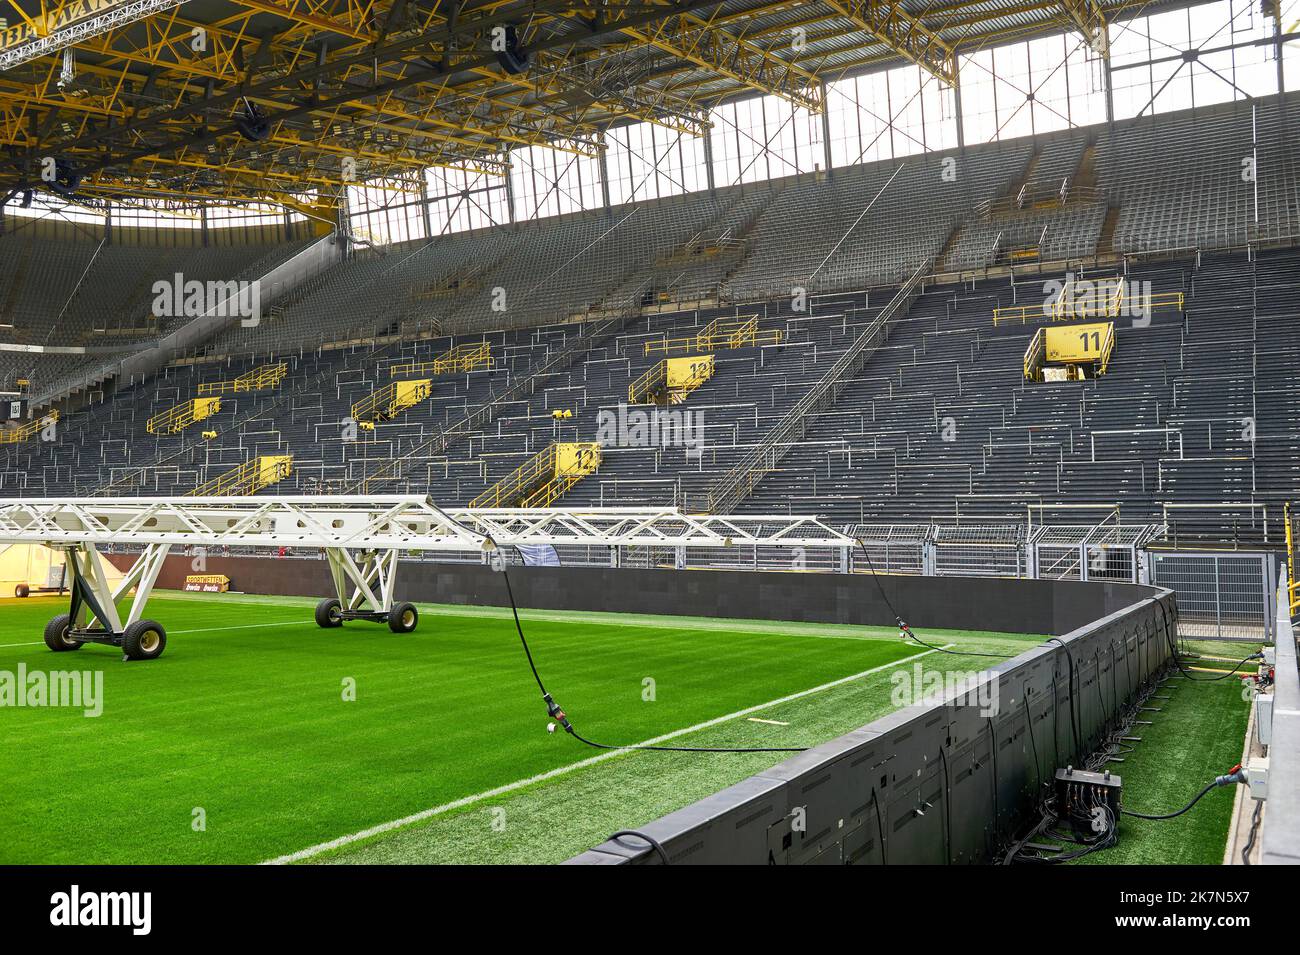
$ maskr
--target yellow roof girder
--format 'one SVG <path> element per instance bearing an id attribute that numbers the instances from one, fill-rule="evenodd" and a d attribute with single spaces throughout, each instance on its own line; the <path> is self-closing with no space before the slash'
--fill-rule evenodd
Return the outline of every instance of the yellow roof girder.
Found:
<path id="1" fill-rule="evenodd" d="M 240 5 L 254 11 L 274 14 L 304 26 L 368 42 L 372 42 L 376 35 L 364 27 L 376 5 L 375 0 L 369 0 L 365 3 L 349 2 L 346 13 L 353 15 L 346 21 L 337 19 L 330 8 L 338 4 L 315 2 L 308 0 L 290 0 L 280 3 L 269 0 L 233 0 Z"/>
<path id="2" fill-rule="evenodd" d="M 438 115 L 441 105 L 431 100 L 427 109 L 418 114 L 391 106 L 400 99 L 394 94 L 388 94 L 375 105 L 357 104 L 348 107 L 368 115 L 381 115 L 414 123 L 421 128 L 410 129 L 386 123 L 382 128 L 397 134 L 446 142 L 480 153 L 492 147 L 467 135 L 519 145 L 537 145 L 585 155 L 596 155 L 601 147 L 595 137 L 598 127 L 593 123 L 572 123 L 563 115 L 489 94 L 486 87 L 477 95 L 477 105 L 485 105 L 498 116 L 518 114 L 547 120 L 554 128 L 532 128 L 515 121 L 452 122 Z M 165 28 L 152 27 L 142 47 L 128 50 L 110 45 L 113 38 L 102 38 L 92 49 L 116 60 L 144 65 L 156 65 L 161 50 L 188 50 L 191 23 L 172 17 Z M 237 81 L 242 75 L 234 71 L 234 54 L 215 50 L 211 60 L 203 58 L 180 60 L 168 66 L 186 75 L 203 79 Z M 27 96 L 22 93 L 0 94 L 11 102 L 30 101 L 45 108 L 71 108 L 76 111 L 122 116 L 130 115 L 128 110 L 94 109 L 77 100 Z M 184 77 L 174 78 L 155 78 L 155 89 L 173 89 L 173 106 L 179 106 L 194 88 Z M 86 64 L 81 71 L 111 78 L 115 84 L 111 103 L 121 90 L 128 73 L 100 64 Z M 526 90 L 532 87 L 496 72 L 484 70 L 484 74 L 491 83 L 511 82 Z M 39 88 L 47 92 L 57 75 L 52 67 Z M 400 76 L 400 71 L 384 69 L 379 73 L 390 78 Z M 250 97 L 255 102 L 274 106 L 274 99 Z M 330 118 L 356 118 L 335 109 Z M 430 124 L 448 132 L 437 132 L 427 129 Z M 457 162 L 470 157 L 457 155 L 449 162 Z M 312 115 L 328 115 L 323 111 L 312 111 Z"/>
<path id="3" fill-rule="evenodd" d="M 816 75 L 758 45 L 723 30 L 716 22 L 720 17 L 720 7 L 707 18 L 691 14 L 668 15 L 662 20 L 647 26 L 625 28 L 621 31 L 626 35 L 758 91 L 785 99 L 812 112 L 820 112 L 823 107 L 820 80 Z M 616 25 L 619 20 L 618 13 L 610 11 L 606 20 Z"/>
<path id="4" fill-rule="evenodd" d="M 958 82 L 958 65 L 955 50 L 935 32 L 924 25 L 921 20 L 905 12 L 900 2 L 880 2 L 876 0 L 823 0 L 827 5 L 863 32 L 885 44 L 895 54 L 919 66 L 949 86 L 956 86 Z"/>
<path id="5" fill-rule="evenodd" d="M 1107 22 L 1099 0 L 1060 0 L 1060 5 L 1071 22 L 1082 35 L 1094 52 L 1104 55 L 1108 52 L 1108 35 Z"/>

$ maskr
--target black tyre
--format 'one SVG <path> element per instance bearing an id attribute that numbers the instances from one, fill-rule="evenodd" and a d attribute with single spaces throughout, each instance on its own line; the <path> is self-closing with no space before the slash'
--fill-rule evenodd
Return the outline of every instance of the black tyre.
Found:
<path id="1" fill-rule="evenodd" d="M 18 598 L 27 598 L 30 594 L 30 588 L 28 584 L 24 583 L 20 583 L 15 588 L 15 596 Z"/>
<path id="2" fill-rule="evenodd" d="M 122 647 L 124 656 L 131 660 L 142 660 L 155 659 L 163 653 L 166 645 L 166 632 L 160 623 L 148 620 L 141 620 L 129 625 L 123 634 Z"/>
<path id="3" fill-rule="evenodd" d="M 319 602 L 315 609 L 315 621 L 320 628 L 333 628 L 342 626 L 343 622 L 341 610 L 341 602 L 335 598 L 328 598 Z"/>
<path id="4" fill-rule="evenodd" d="M 394 633 L 408 633 L 414 631 L 418 624 L 418 611 L 414 604 L 408 602 L 395 605 L 388 614 L 388 626 Z"/>
<path id="5" fill-rule="evenodd" d="M 51 619 L 47 624 L 44 631 L 44 641 L 49 649 L 56 652 L 63 652 L 81 649 L 82 643 L 69 637 L 71 626 L 71 617 L 67 614 L 62 614 Z"/>

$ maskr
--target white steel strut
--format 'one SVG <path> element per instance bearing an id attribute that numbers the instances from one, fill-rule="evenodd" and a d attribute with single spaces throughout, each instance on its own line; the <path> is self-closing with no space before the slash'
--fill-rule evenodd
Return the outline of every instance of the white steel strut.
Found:
<path id="1" fill-rule="evenodd" d="M 152 498 L 21 499 L 0 501 L 0 543 L 153 544 L 216 546 L 277 546 L 428 551 L 479 550 L 488 537 L 499 545 L 548 544 L 703 546 L 765 545 L 782 547 L 851 546 L 854 540 L 813 517 L 780 515 L 690 515 L 673 508 L 506 509 L 441 508 L 422 495 L 395 495 L 366 497 Z"/>
<path id="2" fill-rule="evenodd" d="M 67 552 L 73 577 L 74 613 L 70 639 L 95 639 L 115 643 L 141 616 L 169 548 L 282 547 L 324 549 L 338 600 L 330 610 L 323 601 L 316 619 L 323 626 L 336 626 L 344 619 L 386 619 L 396 631 L 405 604 L 394 603 L 399 552 L 464 552 L 519 545 L 560 544 L 604 546 L 834 548 L 846 553 L 855 540 L 812 517 L 781 515 L 693 515 L 671 508 L 508 509 L 441 508 L 423 495 L 393 495 L 372 497 L 144 498 L 25 499 L 0 501 L 0 546 L 22 543 L 43 545 Z M 115 592 L 109 588 L 99 547 L 139 545 L 145 549 Z M 134 586 L 135 596 L 127 620 L 121 621 L 114 604 Z M 401 632 L 415 627 L 410 615 Z"/>

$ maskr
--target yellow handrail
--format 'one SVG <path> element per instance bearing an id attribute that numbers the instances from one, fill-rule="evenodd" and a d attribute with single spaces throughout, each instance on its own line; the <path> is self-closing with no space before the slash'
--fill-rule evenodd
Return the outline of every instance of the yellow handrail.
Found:
<path id="1" fill-rule="evenodd" d="M 390 420 L 402 412 L 428 398 L 432 392 L 430 379 L 419 379 L 415 380 L 393 382 L 353 404 L 351 408 L 351 419 L 358 422 L 377 422 Z"/>
<path id="2" fill-rule="evenodd" d="M 146 423 L 146 431 L 151 434 L 175 434 L 192 424 L 206 419 L 221 410 L 221 397 L 208 397 L 192 399 L 151 417 Z"/>
<path id="3" fill-rule="evenodd" d="M 60 414 L 57 410 L 51 410 L 45 415 L 28 423 L 12 429 L 0 429 L 0 444 L 20 443 L 24 442 L 44 429 L 59 420 Z"/>
<path id="4" fill-rule="evenodd" d="M 749 346 L 780 343 L 782 336 L 779 330 L 759 330 L 757 326 L 757 314 L 739 318 L 720 318 L 712 320 L 698 335 L 647 342 L 644 346 L 644 354 L 673 351 L 708 351 L 718 348 L 734 349 Z"/>
<path id="5" fill-rule="evenodd" d="M 1168 292 L 1129 296 L 1124 281 L 1119 277 L 1097 280 L 1094 284 L 1099 291 L 1076 298 L 1070 291 L 1073 280 L 1067 282 L 1055 299 L 1035 305 L 1007 306 L 994 307 L 993 322 L 995 328 L 1003 322 L 1018 322 L 1023 325 L 1037 318 L 1049 318 L 1054 322 L 1118 317 L 1126 308 L 1130 315 L 1150 309 L 1173 307 L 1180 311 L 1184 310 L 1185 298 L 1183 292 Z"/>
<path id="6" fill-rule="evenodd" d="M 552 444 L 536 454 L 505 477 L 471 500 L 470 508 L 497 508 L 509 505 L 504 503 L 515 499 L 538 482 L 543 475 L 553 475 L 555 471 L 556 445 Z"/>
<path id="7" fill-rule="evenodd" d="M 654 396 L 666 388 L 667 376 L 667 359 L 658 362 L 628 386 L 628 404 L 654 403 Z"/>
<path id="8" fill-rule="evenodd" d="M 261 390 L 278 386 L 287 374 L 287 363 L 281 362 L 259 366 L 233 380 L 212 382 L 199 384 L 198 395 L 216 395 Z"/>
<path id="9" fill-rule="evenodd" d="M 597 470 L 602 460 L 600 445 L 594 442 L 552 443 L 471 501 L 469 507 L 476 508 L 521 507 L 526 508 L 547 507 L 578 481 Z"/>
<path id="10" fill-rule="evenodd" d="M 292 473 L 292 455 L 260 456 L 200 485 L 184 496 L 192 497 L 247 496 L 281 481 Z"/>
<path id="11" fill-rule="evenodd" d="M 1289 607 L 1290 616 L 1296 616 L 1300 609 L 1300 583 L 1296 576 L 1296 558 L 1295 554 L 1296 542 L 1296 536 L 1291 511 L 1291 505 L 1288 501 L 1284 506 L 1285 542 L 1286 540 Z"/>
<path id="12" fill-rule="evenodd" d="M 481 368 L 489 369 L 495 366 L 495 361 L 491 355 L 489 342 L 484 341 L 477 343 L 457 345 L 431 361 L 413 362 L 390 366 L 389 375 L 394 378 L 410 374 L 427 374 L 439 375 L 466 372 Z"/>
<path id="13" fill-rule="evenodd" d="M 1025 354 L 1023 362 L 1023 372 L 1025 380 L 1038 381 L 1045 349 L 1045 329 L 1040 327 L 1035 333 Z"/>

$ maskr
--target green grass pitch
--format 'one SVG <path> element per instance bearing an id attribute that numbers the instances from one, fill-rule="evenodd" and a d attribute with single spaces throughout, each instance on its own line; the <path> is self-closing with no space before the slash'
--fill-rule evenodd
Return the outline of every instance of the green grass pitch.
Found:
<path id="1" fill-rule="evenodd" d="M 103 714 L 94 718 L 70 708 L 0 707 L 0 775 L 6 792 L 0 803 L 0 863 L 250 863 L 299 854 L 298 862 L 555 862 L 595 844 L 618 827 L 639 825 L 782 760 L 780 754 L 599 753 L 560 733 L 547 734 L 545 712 L 505 609 L 424 606 L 419 631 L 403 636 L 366 622 L 323 631 L 311 623 L 312 600 L 159 593 L 148 612 L 169 629 L 169 648 L 157 661 L 123 663 L 117 651 L 100 645 L 54 655 L 40 642 L 43 625 L 64 606 L 55 597 L 0 601 L 0 671 L 92 669 L 103 673 Z M 673 741 L 694 745 L 795 746 L 822 743 L 890 710 L 890 664 L 925 652 L 884 628 L 524 610 L 524 624 L 544 679 L 585 735 L 604 742 L 633 743 L 718 720 Z M 1015 655 L 1038 637 L 930 631 L 926 638 Z M 928 653 L 925 667 L 967 669 L 981 662 Z M 741 713 L 812 689 L 798 698 Z"/>
<path id="2" fill-rule="evenodd" d="M 1170 699 L 1150 703 L 1161 712 L 1144 715 L 1152 724 L 1133 729 L 1142 739 L 1121 762 L 1111 763 L 1108 768 L 1121 776 L 1124 784 L 1123 803 L 1125 808 L 1149 814 L 1169 812 L 1184 806 L 1204 785 L 1241 761 L 1249 708 L 1238 679 L 1229 678 L 1213 682 L 1195 682 L 1176 674 L 1169 679 L 1160 695 Z M 1125 816 L 1120 819 L 1120 844 L 1104 852 L 1095 853 L 1078 860 L 1084 864 L 1152 864 L 1217 865 L 1223 861 L 1236 787 L 1215 788 L 1185 815 L 1169 820 L 1146 820 Z M 1241 648 L 1242 656 L 1256 647 Z M 1212 652 L 1225 653 L 1222 644 Z M 1214 674 L 1200 673 L 1202 681 Z"/>

